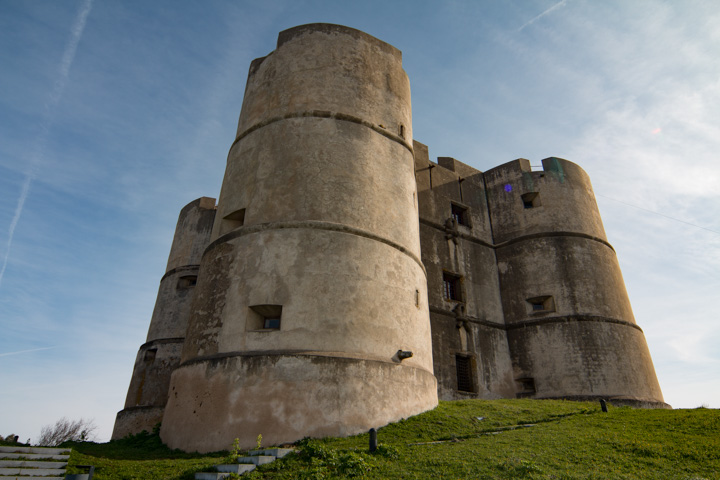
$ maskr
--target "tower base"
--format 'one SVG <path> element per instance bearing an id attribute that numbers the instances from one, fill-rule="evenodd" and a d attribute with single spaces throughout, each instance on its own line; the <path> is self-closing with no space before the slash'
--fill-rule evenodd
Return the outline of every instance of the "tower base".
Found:
<path id="1" fill-rule="evenodd" d="M 277 445 L 296 441 L 305 437 L 344 436 L 356 434 L 432 409 L 437 405 L 436 380 L 432 372 L 398 363 L 359 358 L 338 357 L 326 352 L 276 353 L 263 352 L 262 355 L 246 354 L 233 354 L 207 358 L 181 366 L 173 373 L 169 397 L 161 430 L 161 438 L 169 447 L 190 451 L 206 452 L 229 449 L 236 437 L 241 448 L 255 447 L 258 434 L 265 445 Z"/>
<path id="2" fill-rule="evenodd" d="M 111 440 L 115 440 L 123 438 L 129 435 L 137 434 L 143 431 L 152 432 L 155 426 L 162 421 L 164 411 L 164 407 L 150 406 L 138 406 L 134 407 L 129 407 L 122 410 L 117 413 L 116 420 L 111 438 Z"/>

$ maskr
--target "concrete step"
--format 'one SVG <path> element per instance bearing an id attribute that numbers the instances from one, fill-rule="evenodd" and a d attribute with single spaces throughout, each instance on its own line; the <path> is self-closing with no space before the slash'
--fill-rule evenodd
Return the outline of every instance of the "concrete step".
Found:
<path id="1" fill-rule="evenodd" d="M 232 474 L 230 473 L 196 473 L 195 476 L 195 480 L 218 480 L 223 479 L 228 477 Z"/>
<path id="2" fill-rule="evenodd" d="M 63 468 L 67 467 L 67 462 L 57 462 L 37 461 L 15 460 L 0 460 L 0 468 L 22 467 L 31 468 Z"/>
<path id="3" fill-rule="evenodd" d="M 273 456 L 277 458 L 282 458 L 295 450 L 292 448 L 270 448 L 272 449 L 255 450 L 251 450 L 249 453 L 250 456 Z"/>
<path id="4" fill-rule="evenodd" d="M 241 474 L 252 471 L 257 467 L 253 464 L 224 464 L 222 465 L 216 465 L 215 467 L 219 472 L 224 473 L 232 473 Z"/>
<path id="5" fill-rule="evenodd" d="M 45 454 L 50 456 L 55 455 L 69 455 L 71 450 L 72 449 L 66 448 L 60 448 L 38 447 L 30 447 L 0 446 L 0 453 L 16 453 L 39 454 Z"/>
<path id="6" fill-rule="evenodd" d="M 238 457 L 237 459 L 237 463 L 242 464 L 249 464 L 260 465 L 270 463 L 276 460 L 276 456 L 260 455 L 254 455 L 256 456 Z"/>
<path id="7" fill-rule="evenodd" d="M 64 476 L 65 472 L 65 469 L 40 468 L 0 468 L 0 475 L 7 476 L 34 476 L 38 477 L 53 476 Z"/>
<path id="8" fill-rule="evenodd" d="M 69 455 L 52 455 L 42 454 L 20 453 L 12 453 L 0 452 L 0 459 L 17 459 L 40 460 L 51 460 L 66 461 L 69 459 Z"/>
<path id="9" fill-rule="evenodd" d="M 50 477 L 44 476 L 40 477 L 28 476 L 0 476 L 0 480 L 25 480 L 29 479 L 44 480 L 64 480 L 65 478 L 64 476 L 56 477 Z"/>

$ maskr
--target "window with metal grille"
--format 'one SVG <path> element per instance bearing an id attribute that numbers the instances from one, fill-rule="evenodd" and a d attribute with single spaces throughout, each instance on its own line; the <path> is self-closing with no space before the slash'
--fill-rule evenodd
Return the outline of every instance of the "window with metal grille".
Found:
<path id="1" fill-rule="evenodd" d="M 446 300 L 462 301 L 461 288 L 461 277 L 448 273 L 443 273 L 443 295 Z"/>
<path id="2" fill-rule="evenodd" d="M 472 392 L 474 391 L 472 379 L 472 361 L 471 357 L 460 355 L 456 355 L 456 359 L 457 387 L 459 391 Z"/>
<path id="3" fill-rule="evenodd" d="M 451 215 L 458 225 L 469 226 L 468 209 L 459 205 L 453 203 L 451 206 Z"/>

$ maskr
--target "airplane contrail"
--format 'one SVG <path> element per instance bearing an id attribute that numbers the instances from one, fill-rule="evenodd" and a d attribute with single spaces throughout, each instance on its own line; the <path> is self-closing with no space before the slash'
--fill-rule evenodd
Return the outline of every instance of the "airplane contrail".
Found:
<path id="1" fill-rule="evenodd" d="M 86 21 L 92 7 L 93 0 L 85 0 L 78 13 L 72 26 L 70 38 L 67 43 L 61 60 L 59 70 L 51 93 L 46 105 L 39 132 L 29 161 L 30 167 L 22 187 L 15 211 L 9 227 L 7 244 L 2 266 L 0 270 L 0 286 L 8 263 L 15 230 L 22 214 L 31 185 L 36 175 L 36 168 L 45 146 L 50 125 L 53 119 L 55 109 L 63 93 L 67 83 L 70 69 L 74 60 L 78 45 L 84 31 Z"/>
<path id="2" fill-rule="evenodd" d="M 544 11 L 521 26 L 517 31 L 519 32 L 539 19 L 548 14 L 554 10 L 566 4 L 568 0 L 562 0 Z"/>
<path id="3" fill-rule="evenodd" d="M 57 346 L 53 346 L 49 347 L 45 347 L 25 350 L 12 352 L 0 353 L 0 357 L 15 355 L 39 351 L 47 350 L 55 348 L 57 348 Z"/>

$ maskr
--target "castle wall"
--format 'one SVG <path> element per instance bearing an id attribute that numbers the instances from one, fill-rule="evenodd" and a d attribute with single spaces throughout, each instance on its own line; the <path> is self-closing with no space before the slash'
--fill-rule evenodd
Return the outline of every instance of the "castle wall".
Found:
<path id="1" fill-rule="evenodd" d="M 344 435 L 360 432 L 434 407 L 437 403 L 436 383 L 432 373 L 432 356 L 425 273 L 420 256 L 412 150 L 409 85 L 398 50 L 357 30 L 317 23 L 281 32 L 275 52 L 251 64 L 236 141 L 231 147 L 210 246 L 204 254 L 180 367 L 172 375 L 170 396 L 160 434 L 169 447 L 205 451 L 227 448 L 236 437 L 244 447 L 253 445 L 259 433 L 268 444 L 288 442 L 307 436 Z M 411 358 L 398 358 L 397 351 L 412 351 Z"/>
<path id="2" fill-rule="evenodd" d="M 154 426 L 161 422 L 167 398 L 171 374 L 179 364 L 202 252 L 208 245 L 215 216 L 215 198 L 203 197 L 186 205 L 180 213 L 165 274 L 161 280 L 157 298 L 146 341 L 138 351 L 127 395 L 124 409 L 118 413 L 112 436 L 115 439 L 146 430 L 151 431 Z"/>
<path id="3" fill-rule="evenodd" d="M 664 406 L 662 396 L 642 332 L 635 322 L 614 250 L 607 242 L 588 176 L 580 167 L 562 158 L 543 159 L 543 171 L 531 172 L 528 160 L 521 159 L 502 165 L 485 173 L 496 251 L 502 301 L 518 395 L 536 398 L 624 398 Z"/>
<path id="4" fill-rule="evenodd" d="M 499 288 L 495 255 L 482 173 L 451 158 L 439 158 L 439 164 L 430 163 L 426 146 L 414 141 L 416 174 L 418 189 L 422 259 L 428 274 L 428 301 L 430 306 L 433 343 L 434 372 L 438 382 L 438 394 L 441 399 L 448 400 L 464 398 L 495 398 L 513 396 L 515 391 Z M 445 288 L 445 274 L 457 279 L 457 299 L 447 298 L 449 293 Z M 468 366 L 470 372 L 459 372 L 458 362 Z"/>
<path id="5" fill-rule="evenodd" d="M 588 175 L 572 162 L 554 157 L 543 160 L 543 170 L 533 171 L 528 160 L 518 159 L 483 173 L 448 156 L 431 163 L 426 145 L 412 140 L 410 90 L 399 50 L 362 32 L 338 25 L 310 24 L 280 32 L 276 50 L 251 63 L 235 142 L 231 146 L 217 210 L 214 199 L 202 197 L 182 209 L 145 344 L 139 349 L 124 409 L 118 413 L 113 438 L 150 429 L 162 420 L 161 438 L 171 447 L 204 452 L 225 449 L 238 437 L 241 447 L 251 447 L 260 433 L 267 444 L 281 444 L 307 436 L 353 435 L 432 408 L 442 399 L 531 397 L 536 398 L 603 399 L 643 407 L 665 407 L 643 333 L 635 322 L 615 253 L 607 241 Z"/>

